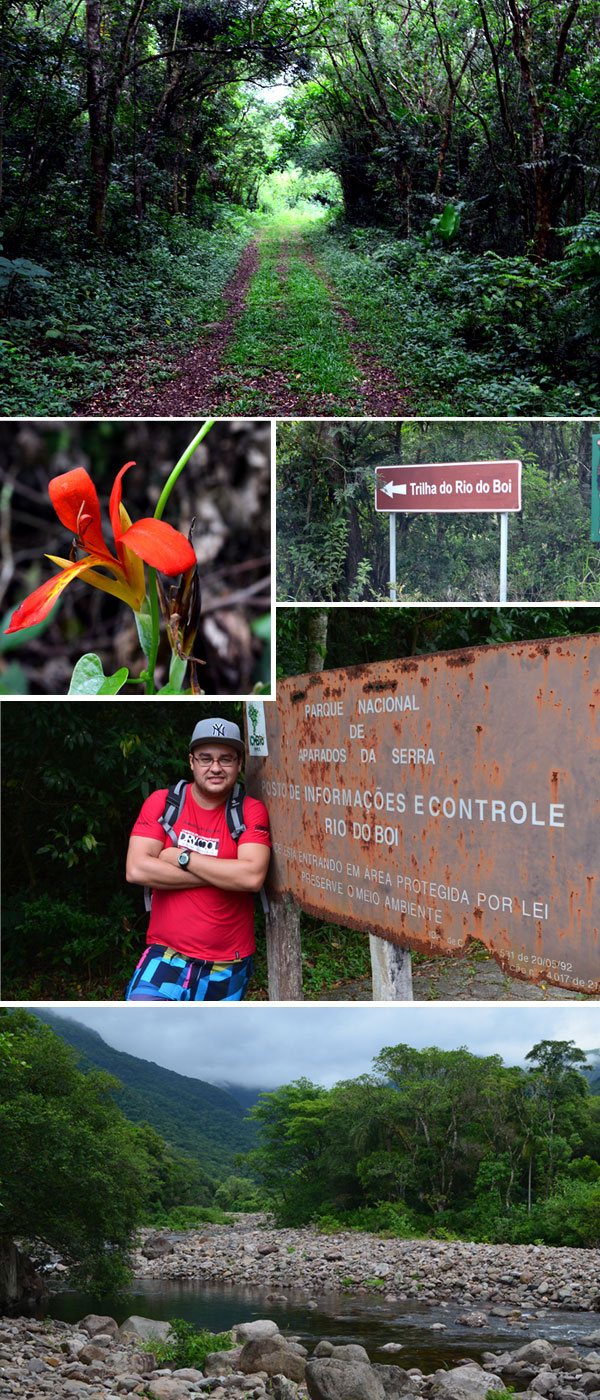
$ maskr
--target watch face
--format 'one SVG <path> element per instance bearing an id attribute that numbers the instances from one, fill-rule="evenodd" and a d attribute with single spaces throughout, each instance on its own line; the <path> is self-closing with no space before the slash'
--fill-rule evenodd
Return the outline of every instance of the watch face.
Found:
<path id="1" fill-rule="evenodd" d="M 186 851 L 182 851 L 178 858 L 178 862 L 180 866 L 185 867 L 189 864 L 190 858 L 190 854 Z"/>

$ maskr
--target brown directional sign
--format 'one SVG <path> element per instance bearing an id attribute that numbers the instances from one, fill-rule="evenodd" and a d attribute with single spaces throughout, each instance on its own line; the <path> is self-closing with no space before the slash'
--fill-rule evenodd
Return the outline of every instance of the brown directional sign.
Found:
<path id="1" fill-rule="evenodd" d="M 268 755 L 248 762 L 249 787 L 269 805 L 274 841 L 271 882 L 274 899 L 290 892 L 305 909 L 342 925 L 362 928 L 404 947 L 445 954 L 460 951 L 471 938 L 480 939 L 509 973 L 591 993 L 600 991 L 600 635 L 450 652 L 292 678 L 278 684 L 277 701 L 265 705 Z"/>
<path id="2" fill-rule="evenodd" d="M 376 468 L 376 510 L 380 512 L 482 512 L 519 511 L 521 507 L 521 463 L 517 461 L 450 463 L 380 466 Z"/>

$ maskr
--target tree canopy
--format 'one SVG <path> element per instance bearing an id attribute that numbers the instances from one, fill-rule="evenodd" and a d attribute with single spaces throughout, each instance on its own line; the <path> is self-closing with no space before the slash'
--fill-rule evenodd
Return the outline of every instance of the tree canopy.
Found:
<path id="1" fill-rule="evenodd" d="M 434 1046 L 419 1051 L 405 1043 L 383 1048 L 376 1057 L 372 1073 L 325 1089 L 302 1079 L 264 1095 L 250 1113 L 260 1127 L 261 1145 L 245 1159 L 273 1197 L 279 1222 L 296 1225 L 314 1221 L 329 1229 L 353 1227 L 386 1231 L 402 1236 L 455 1230 L 473 1239 L 595 1245 L 600 1238 L 600 1173 L 597 1105 L 581 1072 L 587 1057 L 570 1042 L 542 1041 L 526 1055 L 527 1067 L 506 1066 L 498 1055 L 479 1056 L 463 1048 L 446 1051 Z"/>
<path id="2" fill-rule="evenodd" d="M 194 1176 L 194 1164 L 167 1147 L 162 1137 L 146 1124 L 135 1126 L 127 1121 L 113 1099 L 119 1083 L 104 1072 L 78 1070 L 75 1053 L 46 1026 L 26 1012 L 0 1010 L 0 1248 L 5 1249 L 16 1239 L 58 1251 L 67 1265 L 82 1281 L 91 1280 L 100 1291 L 127 1282 L 135 1228 L 158 1207 L 190 1199 L 187 1192 L 200 1184 L 201 1173 Z"/>

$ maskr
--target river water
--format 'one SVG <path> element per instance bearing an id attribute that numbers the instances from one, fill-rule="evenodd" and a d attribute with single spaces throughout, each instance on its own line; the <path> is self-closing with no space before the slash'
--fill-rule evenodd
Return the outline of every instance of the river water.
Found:
<path id="1" fill-rule="evenodd" d="M 454 1303 L 432 1308 L 414 1301 L 390 1303 L 371 1296 L 328 1293 L 310 1298 L 317 1305 L 309 1308 L 306 1292 L 290 1290 L 284 1295 L 249 1287 L 227 1287 L 188 1280 L 138 1279 L 125 1297 L 99 1299 L 83 1292 L 66 1291 L 53 1294 L 48 1309 L 51 1316 L 73 1323 L 92 1311 L 111 1315 L 120 1323 L 132 1313 L 163 1320 L 181 1318 L 214 1332 L 227 1330 L 236 1323 L 266 1317 L 276 1322 L 282 1332 L 295 1335 L 310 1349 L 323 1337 L 335 1343 L 357 1341 L 367 1349 L 371 1360 L 388 1361 L 406 1367 L 417 1366 L 428 1373 L 445 1364 L 457 1364 L 462 1357 L 480 1360 L 483 1352 L 513 1349 L 538 1336 L 558 1344 L 573 1343 L 600 1326 L 600 1315 L 586 1313 L 551 1311 L 536 1314 L 516 1308 L 512 1319 L 490 1315 L 485 1305 L 469 1304 L 466 1309 Z M 466 1311 L 486 1312 L 490 1321 L 478 1330 L 457 1323 L 456 1318 Z M 381 1353 L 383 1343 L 400 1342 L 403 1350 L 395 1354 Z M 433 1327 L 443 1323 L 444 1332 Z"/>

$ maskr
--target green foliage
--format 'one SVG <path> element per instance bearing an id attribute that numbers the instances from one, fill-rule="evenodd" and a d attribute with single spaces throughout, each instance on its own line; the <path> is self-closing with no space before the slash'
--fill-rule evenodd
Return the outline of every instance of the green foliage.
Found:
<path id="1" fill-rule="evenodd" d="M 215 1193 L 215 1204 L 223 1209 L 241 1212 L 263 1211 L 265 1204 L 264 1192 L 259 1191 L 256 1182 L 238 1175 L 231 1175 L 221 1182 Z"/>
<path id="2" fill-rule="evenodd" d="M 227 1332 L 214 1334 L 206 1330 L 198 1330 L 190 1323 L 182 1319 L 173 1319 L 170 1324 L 171 1336 L 165 1342 L 152 1339 L 143 1345 L 143 1349 L 153 1352 L 159 1367 L 168 1365 L 174 1369 L 189 1368 L 202 1369 L 209 1353 L 230 1350 L 233 1345 L 231 1334 Z"/>
<path id="3" fill-rule="evenodd" d="M 93 261 L 73 258 L 61 270 L 61 276 L 44 286 L 43 306 L 38 295 L 27 309 L 7 321 L 7 340 L 0 349 L 5 384 L 0 401 L 1 412 L 39 415 L 71 412 L 96 391 L 109 383 L 132 356 L 150 355 L 155 364 L 157 343 L 165 365 L 182 344 L 195 342 L 204 323 L 216 321 L 222 313 L 222 292 L 251 233 L 242 220 L 224 217 L 218 230 L 197 228 L 180 219 L 164 220 L 164 228 L 155 228 L 147 246 L 130 259 L 112 253 L 97 254 Z M 50 333 L 42 344 L 38 338 L 38 321 L 43 317 Z M 85 306 L 85 322 L 81 317 L 81 306 Z"/>
<path id="4" fill-rule="evenodd" d="M 384 1048 L 374 1061 L 374 1074 L 337 1084 L 329 1091 L 302 1079 L 263 1096 L 251 1114 L 260 1127 L 260 1145 L 245 1160 L 272 1197 L 279 1224 L 300 1225 L 313 1221 L 323 1233 L 354 1229 L 407 1238 L 426 1234 L 442 1240 L 462 1236 L 477 1240 L 524 1242 L 537 1240 L 594 1247 L 599 1231 L 600 1182 L 592 1170 L 597 1158 L 588 1157 L 580 1178 L 568 1165 L 584 1157 L 580 1146 L 593 1125 L 592 1099 L 581 1069 L 582 1055 L 571 1043 L 542 1042 L 530 1052 L 528 1070 L 504 1066 L 499 1056 L 477 1057 L 466 1050 L 416 1049 L 402 1044 Z"/>
<path id="5" fill-rule="evenodd" d="M 2 1183 L 0 1233 L 7 1239 L 40 1240 L 58 1250 L 79 1277 L 102 1291 L 126 1282 L 132 1237 L 144 1205 L 152 1171 L 145 1133 L 128 1123 L 112 1099 L 116 1082 L 103 1073 L 82 1074 L 76 1067 L 74 1053 L 45 1026 L 26 1013 L 1 1010 L 0 1015 L 0 1176 Z M 153 1143 L 153 1153 L 160 1152 L 160 1141 Z"/>
<path id="6" fill-rule="evenodd" d="M 414 386 L 418 398 L 411 411 L 439 414 L 512 415 L 593 412 L 597 349 L 590 338 L 582 366 L 582 330 L 574 332 L 574 322 L 581 315 L 572 298 L 569 266 L 535 266 L 525 257 L 508 257 L 495 253 L 473 256 L 462 250 L 440 251 L 416 238 L 391 241 L 384 229 L 316 227 L 306 236 L 343 301 L 351 308 L 361 333 L 378 346 L 379 356 L 402 381 Z"/>

